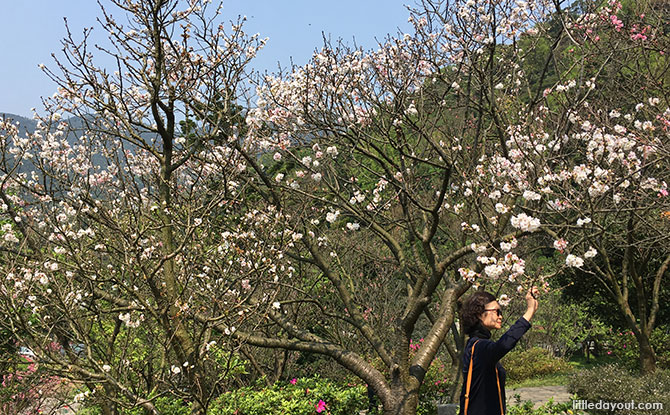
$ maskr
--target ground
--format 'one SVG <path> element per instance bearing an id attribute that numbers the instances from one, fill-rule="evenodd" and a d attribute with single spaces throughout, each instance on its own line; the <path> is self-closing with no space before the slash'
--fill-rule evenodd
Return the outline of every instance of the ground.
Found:
<path id="1" fill-rule="evenodd" d="M 517 400 L 516 395 L 520 396 L 520 402 L 530 401 L 533 402 L 535 407 L 537 407 L 553 398 L 556 403 L 570 402 L 572 399 L 571 394 L 568 393 L 566 386 L 541 386 L 537 387 L 506 388 L 507 405 L 510 406 L 515 404 Z"/>

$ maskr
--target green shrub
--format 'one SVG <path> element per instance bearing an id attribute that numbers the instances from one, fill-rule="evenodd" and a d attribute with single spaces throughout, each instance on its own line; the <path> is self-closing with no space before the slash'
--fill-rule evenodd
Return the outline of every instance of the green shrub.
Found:
<path id="1" fill-rule="evenodd" d="M 507 372 L 508 380 L 515 382 L 520 382 L 529 379 L 568 370 L 571 366 L 563 359 L 554 357 L 548 350 L 538 347 L 534 347 L 526 350 L 514 350 L 509 353 L 503 358 L 502 363 Z"/>
<path id="2" fill-rule="evenodd" d="M 604 401 L 609 402 L 628 402 L 647 403 L 658 402 L 662 403 L 664 408 L 670 408 L 670 370 L 658 370 L 652 374 L 643 376 L 630 372 L 621 366 L 613 365 L 606 365 L 579 372 L 571 377 L 569 384 L 569 390 L 580 398 L 592 402 Z M 632 413 L 627 410 L 606 411 L 602 410 L 591 410 L 593 415 L 605 414 L 610 415 L 622 415 Z M 657 410 L 653 411 L 636 410 L 635 415 L 658 415 L 663 412 Z"/>
<path id="3" fill-rule="evenodd" d="M 453 374 L 451 364 L 445 362 L 442 358 L 438 357 L 432 363 L 427 372 L 419 391 L 419 398 L 421 402 L 431 400 L 438 400 L 448 394 L 453 383 L 451 379 Z"/>
<path id="4" fill-rule="evenodd" d="M 607 355 L 616 358 L 618 363 L 632 370 L 639 367 L 640 362 L 639 357 L 639 347 L 636 339 L 632 332 L 619 330 L 611 330 L 605 338 Z"/>
<path id="5" fill-rule="evenodd" d="M 190 415 L 190 405 L 182 400 L 177 398 L 167 396 L 163 396 L 155 399 L 153 402 L 159 414 L 164 415 Z M 85 402 L 77 411 L 77 415 L 101 415 L 102 411 L 99 405 Z M 143 408 L 137 407 L 130 409 L 121 409 L 119 412 L 120 415 L 144 415 L 147 413 Z"/>
<path id="6" fill-rule="evenodd" d="M 287 382 L 278 382 L 271 387 L 258 390 L 247 387 L 223 394 L 214 401 L 210 407 L 209 415 L 264 415 L 268 414 L 279 415 L 314 415 L 321 400 L 325 403 L 327 411 L 322 412 L 331 415 L 351 415 L 367 408 L 368 400 L 365 386 L 341 386 L 329 380 L 318 377 L 296 379 L 294 384 Z"/>
<path id="7" fill-rule="evenodd" d="M 638 368 L 640 363 L 639 344 L 633 333 L 628 330 L 610 330 L 606 338 L 606 342 L 608 346 L 607 354 L 615 357 L 628 368 L 633 369 Z M 664 369 L 670 369 L 670 326 L 664 325 L 654 329 L 650 337 L 650 343 L 656 355 L 658 367 Z"/>
<path id="8" fill-rule="evenodd" d="M 586 415 L 583 411 L 572 410 L 572 402 L 560 403 L 554 403 L 552 399 L 534 410 L 532 401 L 528 401 L 521 403 L 520 402 L 515 405 L 509 405 L 507 408 L 507 415 Z"/>
<path id="9" fill-rule="evenodd" d="M 670 369 L 670 325 L 656 327 L 652 333 L 650 340 L 651 344 L 654 349 L 657 359 L 658 367 L 664 369 Z"/>

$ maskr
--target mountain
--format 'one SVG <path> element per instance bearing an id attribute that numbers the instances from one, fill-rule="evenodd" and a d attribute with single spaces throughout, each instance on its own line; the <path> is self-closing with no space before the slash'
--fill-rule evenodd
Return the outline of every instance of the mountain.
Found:
<path id="1" fill-rule="evenodd" d="M 0 118 L 6 118 L 10 119 L 15 123 L 19 123 L 19 135 L 22 136 L 27 133 L 31 133 L 35 132 L 38 123 L 36 120 L 18 115 L 9 113 L 0 113 Z M 83 119 L 79 117 L 72 117 L 62 120 L 69 124 L 71 128 L 68 130 L 67 141 L 72 145 L 78 142 L 78 138 L 85 130 L 85 123 Z M 108 163 L 101 154 L 95 153 L 92 157 L 92 162 L 96 165 L 105 165 Z M 35 169 L 30 160 L 29 159 L 21 169 L 23 171 L 30 171 Z"/>
<path id="2" fill-rule="evenodd" d="M 37 125 L 37 121 L 31 118 L 24 117 L 19 115 L 8 113 L 4 113 L 0 112 L 0 118 L 7 118 L 11 119 L 15 122 L 18 122 L 20 126 L 20 133 L 27 132 L 31 133 L 35 131 Z M 73 131 L 83 131 L 85 125 L 82 118 L 78 117 L 71 117 L 63 120 L 68 123 Z"/>
<path id="3" fill-rule="evenodd" d="M 20 133 L 33 133 L 37 126 L 37 121 L 33 119 L 14 114 L 0 112 L 0 118 L 8 118 L 13 120 L 14 122 L 18 122 L 20 127 Z M 72 116 L 74 117 L 64 118 L 61 120 L 69 124 L 70 128 L 68 132 L 68 139 L 72 144 L 78 135 L 86 131 L 86 123 L 84 118 Z M 139 135 L 151 142 L 156 134 L 145 131 L 140 131 Z"/>
<path id="4" fill-rule="evenodd" d="M 37 121 L 33 119 L 14 114 L 8 113 L 0 113 L 0 118 L 7 118 L 11 119 L 15 122 L 19 122 L 21 133 L 26 131 L 31 133 L 35 131 L 37 125 Z"/>

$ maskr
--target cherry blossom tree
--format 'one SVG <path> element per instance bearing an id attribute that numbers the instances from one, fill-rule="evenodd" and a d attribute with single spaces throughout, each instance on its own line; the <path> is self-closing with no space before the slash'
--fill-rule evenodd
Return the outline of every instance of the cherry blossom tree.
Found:
<path id="1" fill-rule="evenodd" d="M 327 44 L 308 64 L 282 77 L 269 77 L 258 89 L 257 107 L 249 111 L 247 142 L 253 142 L 268 159 L 265 183 L 270 182 L 281 198 L 282 233 L 293 239 L 283 260 L 290 271 L 279 280 L 282 285 L 270 319 L 278 328 L 274 337 L 240 329 L 235 336 L 253 345 L 328 355 L 365 381 L 378 394 L 386 414 L 415 414 L 419 389 L 427 370 L 443 343 L 457 360 L 458 352 L 446 338 L 454 323 L 458 300 L 473 284 L 497 287 L 506 281 L 520 287 L 529 282 L 520 253 L 525 240 L 541 229 L 542 223 L 520 204 L 523 183 L 503 172 L 519 173 L 508 158 L 509 123 L 520 119 L 522 88 L 532 88 L 521 67 L 523 53 L 513 48 L 512 42 L 532 31 L 555 7 L 544 2 L 423 2 L 409 17 L 415 32 L 388 39 L 374 52 Z M 410 354 L 410 343 L 423 337 L 419 351 Z M 388 309 L 371 309 L 386 294 Z M 303 315 L 317 316 L 306 325 L 300 324 Z"/>
<path id="2" fill-rule="evenodd" d="M 231 385 L 244 366 L 236 348 L 228 341 L 230 333 L 255 310 L 244 298 L 257 295 L 272 296 L 273 286 L 264 286 L 263 279 L 273 282 L 278 272 L 263 256 L 281 248 L 281 242 L 265 236 L 261 225 L 273 220 L 272 206 L 264 210 L 250 210 L 246 196 L 255 185 L 249 174 L 255 160 L 238 152 L 241 114 L 238 102 L 245 92 L 240 87 L 248 75 L 247 65 L 266 41 L 257 35 L 249 36 L 242 29 L 243 19 L 226 25 L 221 17 L 222 4 L 215 8 L 209 1 L 111 1 L 116 10 L 101 8 L 100 26 L 109 37 L 109 45 L 93 45 L 89 39 L 92 29 L 84 29 L 82 41 L 70 33 L 63 41 L 63 55 L 55 55 L 55 69 L 43 67 L 59 90 L 45 101 L 44 115 L 37 115 L 37 131 L 27 132 L 9 120 L 2 120 L 1 190 L 3 278 L 0 289 L 5 326 L 37 355 L 36 363 L 53 374 L 72 379 L 82 392 L 76 397 L 98 405 L 104 414 L 118 414 L 121 408 L 141 406 L 149 413 L 160 413 L 155 400 L 164 396 L 191 402 L 192 413 L 204 414 L 211 399 Z M 97 66 L 95 56 L 102 55 L 114 67 Z M 253 274 L 254 287 L 247 282 Z"/>
<path id="3" fill-rule="evenodd" d="M 669 35 L 663 28 L 665 14 L 651 2 L 622 5 L 619 1 L 611 1 L 589 13 L 575 16 L 563 15 L 563 24 L 569 28 L 570 42 L 563 50 L 557 82 L 544 91 L 545 101 L 532 125 L 510 125 L 509 154 L 524 167 L 524 180 L 528 182 L 527 205 L 528 212 L 542 218 L 546 232 L 552 236 L 553 247 L 561 253 L 566 267 L 575 269 L 579 278 L 595 278 L 608 295 L 614 308 L 622 315 L 640 345 L 640 367 L 644 373 L 655 370 L 655 354 L 648 340 L 657 322 L 661 291 L 670 265 L 667 212 L 670 205 L 668 197 L 668 119 L 670 112 L 667 99 L 669 62 L 664 50 Z"/>

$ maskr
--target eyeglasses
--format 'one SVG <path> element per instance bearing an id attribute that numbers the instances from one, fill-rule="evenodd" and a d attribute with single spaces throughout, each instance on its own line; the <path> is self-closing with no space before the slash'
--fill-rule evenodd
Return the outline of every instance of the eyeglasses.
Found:
<path id="1" fill-rule="evenodd" d="M 503 315 L 502 310 L 498 308 L 493 308 L 495 309 L 486 309 L 483 311 L 496 311 L 497 315 L 497 316 L 501 316 Z"/>

